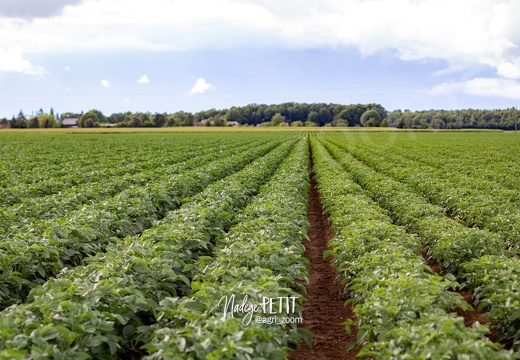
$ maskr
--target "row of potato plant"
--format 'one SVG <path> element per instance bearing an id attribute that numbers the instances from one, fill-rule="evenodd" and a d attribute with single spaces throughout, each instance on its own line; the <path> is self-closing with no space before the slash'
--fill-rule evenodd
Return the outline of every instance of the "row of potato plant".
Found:
<path id="1" fill-rule="evenodd" d="M 371 196 L 378 203 L 384 208 L 389 210 L 392 217 L 397 224 L 405 226 L 409 231 L 420 235 L 427 247 L 427 255 L 436 259 L 441 267 L 447 271 L 457 275 L 462 271 L 462 263 L 486 255 L 505 255 L 507 243 L 501 236 L 486 230 L 465 227 L 445 215 L 442 207 L 432 204 L 404 184 L 384 174 L 380 173 L 361 162 L 345 150 L 332 143 L 325 143 L 326 147 L 331 153 L 348 171 L 352 179 L 361 185 Z"/>
<path id="2" fill-rule="evenodd" d="M 520 337 L 520 311 L 510 304 L 520 304 L 520 292 L 516 292 L 516 282 L 520 273 L 520 258 L 506 250 L 506 241 L 498 235 L 485 230 L 465 227 L 444 215 L 441 208 L 431 204 L 401 183 L 377 172 L 362 164 L 351 155 L 331 144 L 327 144 L 327 148 L 349 172 L 354 180 L 367 190 L 375 201 L 388 210 L 396 222 L 406 227 L 408 231 L 418 234 L 423 240 L 427 248 L 428 255 L 436 259 L 443 270 L 453 273 L 462 281 L 473 290 L 475 302 L 481 309 L 486 306 L 491 307 L 490 315 L 494 321 L 493 325 L 497 331 L 496 341 L 509 341 L 518 349 Z M 503 266 L 493 267 L 500 263 L 508 264 L 509 272 L 503 272 Z M 495 275 L 486 276 L 488 272 Z M 501 276 L 498 284 L 497 277 Z"/>
<path id="3" fill-rule="evenodd" d="M 484 192 L 487 196 L 491 193 L 495 195 L 499 201 L 518 208 L 518 200 L 520 200 L 520 196 L 517 191 L 513 190 L 508 187 L 501 184 L 497 181 L 502 177 L 496 175 L 514 171 L 514 168 L 508 167 L 502 170 L 495 169 L 489 162 L 498 160 L 490 158 L 486 166 L 486 170 L 490 171 L 495 174 L 492 179 L 487 179 L 486 176 L 481 176 L 485 169 L 478 168 L 474 168 L 474 162 L 469 161 L 467 157 L 462 157 L 457 154 L 452 154 L 449 160 L 445 157 L 437 158 L 437 150 L 434 156 L 426 156 L 425 150 L 418 150 L 412 151 L 398 148 L 384 149 L 372 146 L 367 147 L 366 144 L 357 144 L 350 149 L 356 152 L 356 156 L 361 155 L 366 155 L 367 161 L 371 161 L 373 156 L 385 156 L 386 161 L 391 163 L 395 162 L 401 165 L 405 164 L 416 169 L 434 172 L 435 176 L 455 187 L 462 187 Z M 438 151 L 442 151 L 441 147 Z M 369 151 L 365 152 L 361 150 Z"/>
<path id="4" fill-rule="evenodd" d="M 85 265 L 63 270 L 56 279 L 51 279 L 41 287 L 35 289 L 30 293 L 26 303 L 12 306 L 3 311 L 0 332 L 0 358 L 22 358 L 27 355 L 33 358 L 94 359 L 111 359 L 121 356 L 134 356 L 140 353 L 139 346 L 151 333 L 150 325 L 157 321 L 161 301 L 167 297 L 188 295 L 196 261 L 199 256 L 210 254 L 214 239 L 228 229 L 236 212 L 243 208 L 287 154 L 295 141 L 290 141 L 281 145 L 274 150 L 231 175 L 211 184 L 180 208 L 171 212 L 158 224 L 135 237 L 128 237 L 110 244 L 104 253 L 88 258 Z"/>
<path id="5" fill-rule="evenodd" d="M 148 169 L 153 169 L 164 163 L 172 163 L 181 157 L 187 157 L 187 153 L 173 152 L 163 147 L 160 152 L 153 144 L 139 144 L 139 150 L 135 152 L 135 139 L 125 144 L 126 148 L 122 148 L 121 144 L 116 143 L 116 146 L 96 147 L 95 153 L 81 151 L 67 142 L 61 143 L 44 143 L 48 149 L 53 149 L 52 158 L 39 158 L 37 150 L 30 148 L 25 154 L 18 152 L 2 160 L 2 165 L 10 165 L 1 172 L 2 183 L 0 206 L 12 205 L 25 202 L 26 200 L 70 190 L 83 184 L 103 181 L 107 178 Z M 195 151 L 201 147 L 195 143 L 183 140 L 180 144 L 176 144 L 180 149 L 185 148 Z M 76 139 L 78 144 L 88 147 L 89 143 L 81 137 Z M 33 139 L 36 145 L 42 145 L 42 139 Z M 161 156 L 141 156 L 147 153 L 161 154 Z M 208 138 L 209 145 L 215 142 Z"/>
<path id="6" fill-rule="evenodd" d="M 5 141 L 2 145 L 10 147 L 4 153 L 6 156 L 2 159 L 0 171 L 1 177 L 0 183 L 5 191 L 15 187 L 21 189 L 37 185 L 48 179 L 57 179 L 64 176 L 81 174 L 80 169 L 86 170 L 87 174 L 105 169 L 103 164 L 99 162 L 96 156 L 83 152 L 78 153 L 76 147 L 64 147 L 66 152 L 47 153 L 43 157 L 39 153 L 43 150 L 39 141 L 35 139 L 31 140 L 36 140 L 34 148 L 25 143 L 23 149 L 17 148 L 12 141 Z M 127 152 L 123 152 L 114 156 L 110 157 L 105 150 L 100 150 L 100 155 L 113 159 L 116 164 L 119 160 L 122 167 L 131 166 L 132 161 L 132 156 Z M 69 151 L 75 151 L 71 154 Z M 118 171 L 116 168 L 112 171 Z M 45 173 L 45 177 L 41 176 Z"/>
<path id="7" fill-rule="evenodd" d="M 241 152 L 252 144 L 237 146 L 229 145 L 220 148 L 220 152 L 204 152 L 200 155 L 195 157 L 190 153 L 176 157 L 175 161 L 163 159 L 166 163 L 161 166 L 148 166 L 146 170 L 139 172 L 132 172 L 120 176 L 108 177 L 104 181 L 88 182 L 57 194 L 27 199 L 23 203 L 14 205 L 0 210 L 0 238 L 11 237 L 13 233 L 23 231 L 19 228 L 32 228 L 33 232 L 50 227 L 45 224 L 48 219 L 68 216 L 70 212 L 77 209 L 85 204 L 92 205 L 108 199 L 127 189 L 146 185 L 150 182 L 163 180 L 172 175 L 196 168 L 212 160 Z M 161 159 L 163 156 L 155 156 L 154 159 Z"/>
<path id="8" fill-rule="evenodd" d="M 499 344 L 489 341 L 485 336 L 488 332 L 488 328 L 477 323 L 471 328 L 465 327 L 463 318 L 452 312 L 456 308 L 466 309 L 470 308 L 458 293 L 450 291 L 459 285 L 452 276 L 442 277 L 430 271 L 421 254 L 421 242 L 417 237 L 407 234 L 404 228 L 394 225 L 388 213 L 372 200 L 368 193 L 359 186 L 318 140 L 312 137 L 311 141 L 316 174 L 320 196 L 337 234 L 328 245 L 333 249 L 327 254 L 334 256 L 333 262 L 337 268 L 349 294 L 356 305 L 354 309 L 358 322 L 357 344 L 363 346 L 357 355 L 361 357 L 368 356 L 387 359 L 436 359 L 447 358 L 506 359 L 511 357 L 511 353 L 501 350 Z"/>
<path id="9" fill-rule="evenodd" d="M 167 156 L 176 152 L 176 145 L 181 148 L 194 146 L 196 139 L 189 136 L 175 137 L 171 135 L 131 134 L 73 134 L 40 134 L 18 133 L 16 134 L 0 134 L 0 148 L 5 156 L 0 163 L 0 184 L 10 186 L 20 183 L 30 184 L 37 183 L 42 179 L 41 174 L 47 172 L 50 177 L 57 177 L 71 172 L 80 174 L 82 168 L 92 171 L 103 171 L 108 170 L 100 158 L 110 162 L 114 161 L 124 167 L 132 165 L 139 166 L 136 161 L 147 160 L 147 154 L 154 153 L 163 154 Z M 217 138 L 205 137 L 209 143 L 221 141 Z"/>
<path id="10" fill-rule="evenodd" d="M 85 184 L 100 181 L 112 176 L 144 170 L 152 170 L 165 164 L 171 164 L 181 157 L 187 158 L 197 155 L 205 149 L 211 148 L 218 153 L 221 144 L 231 143 L 244 144 L 252 141 L 253 137 L 245 139 L 205 136 L 203 144 L 193 135 L 180 137 L 176 134 L 171 134 L 167 137 L 163 134 L 140 134 L 98 135 L 91 137 L 83 135 L 73 135 L 73 141 L 62 135 L 53 141 L 44 136 L 36 138 L 29 137 L 21 149 L 10 141 L 6 141 L 4 146 L 9 147 L 9 154 L 0 160 L 0 167 L 6 167 L 0 171 L 0 180 L 6 184 L 0 187 L 0 207 L 26 202 L 26 200 L 54 194 L 58 194 Z M 37 156 L 44 150 L 51 153 L 47 156 Z M 18 134 L 17 140 L 24 139 L 28 134 Z M 87 153 L 84 148 L 96 149 Z"/>
<path id="11" fill-rule="evenodd" d="M 144 346 L 150 354 L 145 359 L 260 359 L 282 359 L 304 339 L 310 341 L 308 332 L 294 324 L 268 324 L 256 321 L 257 316 L 270 317 L 274 315 L 257 312 L 238 312 L 231 315 L 229 309 L 226 313 L 225 302 L 234 297 L 234 304 L 239 304 L 247 297 L 248 304 L 262 304 L 263 297 L 274 298 L 294 298 L 294 313 L 290 301 L 290 309 L 284 308 L 282 313 L 277 313 L 278 321 L 283 317 L 300 318 L 302 313 L 302 299 L 298 292 L 305 293 L 305 288 L 296 280 L 307 281 L 309 261 L 303 257 L 305 249 L 301 241 L 306 238 L 308 226 L 307 214 L 309 183 L 309 152 L 308 143 L 306 138 L 299 143 L 273 176 L 262 188 L 260 192 L 234 220 L 235 224 L 224 237 L 217 238 L 213 256 L 198 258 L 190 295 L 183 298 L 167 298 L 161 302 L 160 321 L 154 326 L 150 342 Z"/>
<path id="12" fill-rule="evenodd" d="M 500 184 L 506 188 L 520 190 L 520 185 L 517 180 L 520 176 L 520 169 L 515 155 L 518 150 L 511 133 L 494 134 L 494 138 L 489 138 L 489 134 L 478 134 L 485 136 L 487 141 L 481 138 L 473 142 L 470 136 L 462 145 L 457 139 L 460 134 L 450 134 L 440 146 L 432 146 L 430 142 L 420 143 L 416 142 L 405 144 L 401 143 L 392 149 L 394 153 L 435 167 L 449 173 L 461 173 L 476 178 Z M 433 152 L 435 156 L 426 156 Z"/>
<path id="13" fill-rule="evenodd" d="M 462 265 L 464 269 L 464 278 L 468 285 L 472 290 L 472 294 L 475 301 L 479 304 L 478 308 L 481 310 L 485 308 L 489 309 L 489 314 L 495 321 L 494 325 L 497 331 L 497 341 L 508 342 L 516 351 L 520 351 L 520 266 L 518 258 L 509 258 L 502 256 L 490 255 L 486 255 L 480 258 L 475 259 Z"/>
<path id="14" fill-rule="evenodd" d="M 0 276 L 0 308 L 22 301 L 31 289 L 58 273 L 65 266 L 71 267 L 81 264 L 85 256 L 92 255 L 103 250 L 110 243 L 121 237 L 138 234 L 151 226 L 168 212 L 185 202 L 193 195 L 203 190 L 208 185 L 239 170 L 258 157 L 267 153 L 277 146 L 280 142 L 272 142 L 243 152 L 239 155 L 221 158 L 206 164 L 204 160 L 200 167 L 180 173 L 142 187 L 131 188 L 110 199 L 83 208 L 62 219 L 48 220 L 42 224 L 44 230 L 40 233 L 34 234 L 30 229 L 0 241 L 0 265 L 3 270 Z"/>
<path id="15" fill-rule="evenodd" d="M 508 246 L 520 249 L 520 196 L 518 192 L 498 187 L 493 188 L 489 181 L 480 180 L 468 177 L 463 174 L 453 173 L 447 173 L 441 169 L 437 169 L 414 161 L 406 160 L 389 152 L 352 146 L 345 142 L 334 142 L 346 149 L 354 155 L 376 169 L 412 186 L 419 193 L 424 195 L 430 201 L 445 208 L 447 214 L 457 220 L 463 220 L 466 225 L 470 227 L 476 226 L 498 233 L 508 241 Z"/>

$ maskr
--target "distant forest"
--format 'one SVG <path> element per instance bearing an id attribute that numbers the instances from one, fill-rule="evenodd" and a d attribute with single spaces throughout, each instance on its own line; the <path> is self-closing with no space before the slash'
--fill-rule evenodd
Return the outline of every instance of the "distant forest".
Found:
<path id="1" fill-rule="evenodd" d="M 519 113 L 517 109 L 478 110 L 474 109 L 457 110 L 389 111 L 379 104 L 353 104 L 349 105 L 329 104 L 284 103 L 277 105 L 267 105 L 251 104 L 246 106 L 220 110 L 212 109 L 194 113 L 180 111 L 173 113 L 115 113 L 107 117 L 98 110 L 91 110 L 85 113 L 66 112 L 56 116 L 52 108 L 49 114 L 42 111 L 31 117 L 25 116 L 22 111 L 10 120 L 1 118 L 0 124 L 7 124 L 13 128 L 61 127 L 64 118 L 77 118 L 79 127 L 117 126 L 122 127 L 164 127 L 187 126 L 321 126 L 348 127 L 391 127 L 415 129 L 491 129 L 514 130 L 518 128 Z"/>

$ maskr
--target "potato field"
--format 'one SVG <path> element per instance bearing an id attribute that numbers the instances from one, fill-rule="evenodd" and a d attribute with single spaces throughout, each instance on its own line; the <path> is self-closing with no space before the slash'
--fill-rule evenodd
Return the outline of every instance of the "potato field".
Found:
<path id="1" fill-rule="evenodd" d="M 515 132 L 265 132 L 87 133 L 0 131 L 0 359 L 364 359 L 520 359 L 520 138 Z"/>

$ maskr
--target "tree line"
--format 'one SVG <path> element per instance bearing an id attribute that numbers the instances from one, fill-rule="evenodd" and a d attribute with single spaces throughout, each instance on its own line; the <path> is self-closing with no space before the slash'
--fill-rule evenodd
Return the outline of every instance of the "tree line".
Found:
<path id="1" fill-rule="evenodd" d="M 29 117 L 25 116 L 21 110 L 17 117 L 13 116 L 11 120 L 4 118 L 0 119 L 0 124 L 5 124 L 10 125 L 11 128 L 56 128 L 60 127 L 59 121 L 57 120 L 58 114 L 56 116 L 52 107 L 49 112 L 50 113 L 46 113 L 41 109 L 34 115 Z"/>
<path id="2" fill-rule="evenodd" d="M 245 126 L 324 126 L 347 127 L 391 127 L 415 129 L 491 129 L 514 130 L 518 128 L 519 114 L 517 109 L 480 110 L 476 109 L 452 110 L 432 110 L 414 111 L 404 110 L 388 111 L 382 106 L 376 103 L 347 105 L 318 103 L 310 104 L 293 102 L 274 105 L 255 104 L 218 110 L 212 109 L 191 113 L 180 111 L 173 113 L 134 113 L 130 112 L 116 113 L 106 116 L 100 111 L 94 109 L 84 113 L 65 112 L 55 117 L 53 110 L 48 113 L 41 111 L 31 118 L 26 118 L 21 111 L 18 116 L 11 119 L 0 119 L 0 123 L 9 124 L 12 128 L 59 127 L 64 118 L 77 118 L 79 127 L 98 127 L 107 124 L 120 127 L 167 127 L 200 125 L 205 126 L 225 126 L 231 124 Z"/>

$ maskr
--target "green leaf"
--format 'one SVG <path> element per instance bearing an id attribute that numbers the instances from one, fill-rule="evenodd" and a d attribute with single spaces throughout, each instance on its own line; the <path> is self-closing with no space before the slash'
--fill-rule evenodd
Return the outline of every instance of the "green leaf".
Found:
<path id="1" fill-rule="evenodd" d="M 197 311 L 203 312 L 207 309 L 206 305 L 203 304 L 203 303 L 196 301 L 189 301 L 183 303 L 183 307 L 186 309 L 199 310 Z"/>
<path id="2" fill-rule="evenodd" d="M 346 352 L 349 352 L 358 346 L 358 342 L 354 341 L 352 341 L 348 343 L 345 348 Z"/>
<path id="3" fill-rule="evenodd" d="M 297 330 L 298 335 L 303 339 L 311 351 L 312 351 L 312 332 L 304 328 L 300 327 L 298 327 Z"/>
<path id="4" fill-rule="evenodd" d="M 145 263 L 141 262 L 137 262 L 133 264 L 133 269 L 137 272 L 141 273 L 145 273 L 149 271 L 149 268 Z"/>
<path id="5" fill-rule="evenodd" d="M 356 300 L 354 298 L 350 298 L 348 299 L 344 302 L 343 306 L 346 307 L 350 304 Z"/>
<path id="6" fill-rule="evenodd" d="M 45 274 L 46 274 L 45 270 L 41 267 L 40 266 L 36 268 L 37 272 L 43 277 L 45 278 Z"/>
<path id="7" fill-rule="evenodd" d="M 358 329 L 357 336 L 357 343 L 361 344 L 362 343 L 364 342 L 369 330 L 366 328 L 360 328 L 362 329 Z"/>
<path id="8" fill-rule="evenodd" d="M 182 275 L 177 275 L 177 277 L 187 285 L 189 286 L 190 285 L 190 281 L 186 276 Z"/>
<path id="9" fill-rule="evenodd" d="M 185 351 L 187 342 L 186 343 L 186 338 L 182 337 L 181 337 L 177 339 L 177 343 L 180 352 L 184 352 Z"/>
<path id="10" fill-rule="evenodd" d="M 128 338 L 134 335 L 136 330 L 135 326 L 132 324 L 126 324 L 128 325 L 124 326 L 122 332 L 124 337 L 127 338 Z"/>

